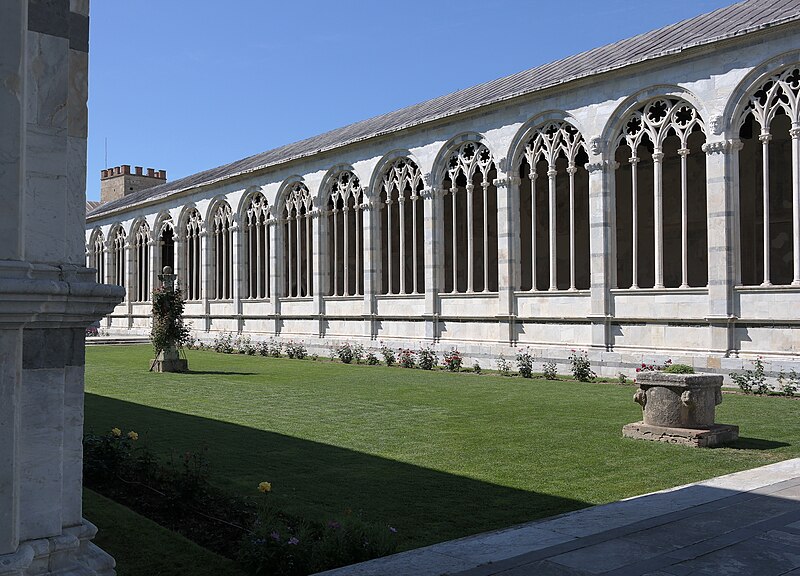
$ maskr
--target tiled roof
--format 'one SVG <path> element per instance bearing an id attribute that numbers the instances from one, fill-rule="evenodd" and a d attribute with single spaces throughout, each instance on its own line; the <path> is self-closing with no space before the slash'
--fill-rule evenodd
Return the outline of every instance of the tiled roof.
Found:
<path id="1" fill-rule="evenodd" d="M 87 200 L 86 203 L 86 212 L 87 214 L 102 204 L 100 201 L 93 201 Z"/>
<path id="2" fill-rule="evenodd" d="M 800 20 L 800 0 L 747 0 L 672 25 L 537 67 L 340 128 L 231 163 L 131 194 L 103 205 L 86 216 L 92 218 L 131 208 L 143 203 L 160 200 L 191 188 L 262 169 L 417 125 L 454 115 L 585 77 L 621 68 L 636 63 L 683 51 L 687 49 L 792 21 Z"/>

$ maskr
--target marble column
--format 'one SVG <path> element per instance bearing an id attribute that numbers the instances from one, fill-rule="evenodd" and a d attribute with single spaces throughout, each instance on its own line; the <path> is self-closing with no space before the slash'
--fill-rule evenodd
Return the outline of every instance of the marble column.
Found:
<path id="1" fill-rule="evenodd" d="M 379 224 L 380 212 L 377 205 L 366 199 L 361 206 L 361 211 L 363 215 L 363 285 L 364 289 L 363 298 L 362 316 L 364 321 L 363 334 L 372 340 L 377 337 L 375 326 L 376 302 L 375 298 L 380 291 L 380 228 Z M 368 193 L 364 191 L 364 198 Z"/>
<path id="2" fill-rule="evenodd" d="M 324 296 L 326 289 L 330 284 L 331 272 L 327 266 L 328 258 L 328 249 L 326 224 L 328 220 L 321 209 L 314 209 L 306 220 L 311 229 L 311 239 L 313 247 L 312 262 L 312 272 L 313 278 L 311 290 L 313 304 L 312 311 L 317 323 L 317 335 L 323 338 L 325 334 L 325 305 Z"/>
<path id="3" fill-rule="evenodd" d="M 615 224 L 614 220 L 615 210 L 613 198 L 615 164 L 597 158 L 585 166 L 589 173 L 590 279 L 591 309 L 589 318 L 592 323 L 591 343 L 593 348 L 608 349 L 612 345 L 609 332 L 610 319 L 612 315 L 610 293 L 610 289 L 616 285 L 616 276 L 614 236 Z"/>
<path id="4" fill-rule="evenodd" d="M 439 337 L 439 328 L 438 324 L 439 312 L 439 291 L 444 285 L 444 228 L 443 224 L 444 210 L 443 194 L 441 190 L 436 188 L 425 188 L 421 193 L 424 208 L 423 229 L 424 245 L 426 249 L 424 261 L 424 269 L 425 301 L 424 308 L 425 330 L 425 339 L 429 341 L 437 341 Z M 430 180 L 430 176 L 426 180 Z"/>
<path id="5" fill-rule="evenodd" d="M 511 176 L 506 178 L 499 178 L 494 181 L 497 192 L 498 244 L 498 308 L 497 312 L 500 328 L 499 341 L 514 344 L 517 339 L 515 322 L 516 310 L 514 293 L 519 287 L 521 269 L 520 254 L 520 235 L 519 192 L 521 180 L 518 176 Z"/>
<path id="6" fill-rule="evenodd" d="M 110 312 L 125 294 L 122 287 L 97 283 L 93 270 L 85 267 L 84 246 L 88 45 L 88 1 L 36 2 L 5 0 L 0 5 L 0 173 L 3 209 L 0 213 L 0 575 L 114 575 L 114 561 L 90 542 L 97 529 L 81 517 L 84 337 L 86 326 Z"/>
<path id="7" fill-rule="evenodd" d="M 728 355 L 733 345 L 734 299 L 733 289 L 738 279 L 737 267 L 738 253 L 737 247 L 738 207 L 738 155 L 743 143 L 737 139 L 707 142 L 703 147 L 706 157 L 708 242 L 708 294 L 709 350 L 723 356 Z"/>

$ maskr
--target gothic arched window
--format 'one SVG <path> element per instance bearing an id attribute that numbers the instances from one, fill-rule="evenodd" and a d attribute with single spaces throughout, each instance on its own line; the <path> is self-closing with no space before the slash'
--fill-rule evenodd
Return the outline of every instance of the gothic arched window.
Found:
<path id="1" fill-rule="evenodd" d="M 284 224 L 283 228 L 284 244 L 284 255 L 283 262 L 285 274 L 284 293 L 286 297 L 303 297 L 312 295 L 312 269 L 313 239 L 312 201 L 311 196 L 306 186 L 301 183 L 296 183 L 291 187 L 284 204 Z"/>
<path id="2" fill-rule="evenodd" d="M 213 253 L 214 285 L 214 299 L 232 299 L 233 280 L 232 276 L 233 220 L 231 208 L 227 203 L 223 202 L 216 209 L 213 216 Z"/>
<path id="3" fill-rule="evenodd" d="M 351 172 L 346 170 L 338 173 L 332 183 L 327 202 L 329 247 L 329 268 L 331 272 L 329 295 L 344 296 L 363 294 L 363 240 L 362 236 L 363 222 L 361 207 L 363 194 L 358 178 Z"/>
<path id="4" fill-rule="evenodd" d="M 202 221 L 200 214 L 196 209 L 192 209 L 187 219 L 184 231 L 185 237 L 184 255 L 186 264 L 184 268 L 185 272 L 185 279 L 184 283 L 186 290 L 186 295 L 187 300 L 201 300 L 201 284 L 202 280 L 201 271 L 201 243 Z"/>
<path id="5" fill-rule="evenodd" d="M 255 193 L 251 197 L 245 210 L 244 221 L 246 276 L 246 284 L 245 293 L 247 298 L 266 298 L 270 293 L 270 284 L 269 265 L 271 253 L 268 231 L 268 222 L 269 218 L 267 201 L 261 193 Z"/>
<path id="6" fill-rule="evenodd" d="M 150 296 L 150 228 L 146 222 L 142 222 L 137 228 L 134 240 L 136 274 L 135 283 L 135 301 L 142 302 L 149 300 Z"/>
<path id="7" fill-rule="evenodd" d="M 496 170 L 492 155 L 486 146 L 477 142 L 466 142 L 458 147 L 449 158 L 444 179 L 445 205 L 444 215 L 445 291 L 454 292 L 479 292 L 498 291 L 497 191 L 494 182 Z"/>
<path id="8" fill-rule="evenodd" d="M 740 268 L 741 282 L 746 285 L 800 285 L 800 66 L 795 65 L 776 73 L 752 89 L 746 105 L 738 119 L 741 144 L 739 155 Z"/>
<path id="9" fill-rule="evenodd" d="M 424 292 L 424 245 L 423 228 L 424 208 L 420 193 L 424 186 L 421 171 L 413 161 L 402 157 L 393 163 L 387 170 L 383 178 L 380 191 L 381 227 L 382 293 L 387 294 L 419 294 Z"/>
<path id="10" fill-rule="evenodd" d="M 538 127 L 533 133 L 524 150 L 520 164 L 521 185 L 519 202 L 521 258 L 520 290 L 588 289 L 590 285 L 588 175 L 584 167 L 588 159 L 583 138 L 575 127 L 565 121 L 553 121 Z"/>
<path id="11" fill-rule="evenodd" d="M 126 257 L 125 248 L 126 240 L 124 231 L 121 226 L 118 226 L 112 236 L 112 263 L 114 275 L 114 284 L 125 287 L 126 283 Z"/>
<path id="12" fill-rule="evenodd" d="M 619 165 L 615 180 L 617 263 L 617 288 L 630 288 L 707 286 L 708 258 L 706 183 L 705 127 L 693 105 L 679 97 L 660 97 L 650 101 L 630 114 L 625 121 L 615 143 L 616 160 Z"/>

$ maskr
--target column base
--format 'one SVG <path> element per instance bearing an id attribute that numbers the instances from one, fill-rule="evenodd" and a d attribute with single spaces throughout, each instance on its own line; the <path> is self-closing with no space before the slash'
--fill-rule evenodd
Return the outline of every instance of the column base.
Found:
<path id="1" fill-rule="evenodd" d="M 96 527 L 86 520 L 80 525 L 64 529 L 64 533 L 58 536 L 21 542 L 16 552 L 0 556 L 0 576 L 116 576 L 114 559 L 90 541 L 97 533 Z"/>

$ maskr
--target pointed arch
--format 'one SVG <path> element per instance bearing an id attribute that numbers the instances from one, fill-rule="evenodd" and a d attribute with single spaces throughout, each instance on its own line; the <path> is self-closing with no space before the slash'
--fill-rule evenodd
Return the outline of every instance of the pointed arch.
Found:
<path id="1" fill-rule="evenodd" d="M 134 291 L 132 300 L 138 302 L 144 302 L 150 299 L 151 288 L 150 283 L 151 271 L 150 267 L 151 233 L 150 228 L 146 220 L 143 218 L 132 226 L 132 246 L 134 253 L 133 263 L 134 267 L 133 289 Z"/>
<path id="2" fill-rule="evenodd" d="M 515 172 L 520 176 L 519 209 L 521 259 L 520 290 L 565 290 L 588 289 L 590 283 L 588 182 L 589 176 L 585 168 L 588 156 L 584 137 L 574 124 L 566 120 L 564 114 L 551 114 L 549 119 L 528 128 L 516 149 L 516 156 L 511 157 Z"/>
<path id="3" fill-rule="evenodd" d="M 95 269 L 95 281 L 99 284 L 106 283 L 105 264 L 105 260 L 106 247 L 103 233 L 101 227 L 95 227 L 90 236 L 89 247 L 89 266 Z"/>
<path id="4" fill-rule="evenodd" d="M 182 275 L 182 283 L 185 288 L 185 296 L 187 300 L 196 301 L 202 299 L 202 262 L 201 253 L 202 245 L 201 238 L 204 233 L 204 223 L 199 210 L 191 203 L 184 208 L 179 223 L 179 238 L 182 244 L 182 264 L 180 268 Z"/>
<path id="5" fill-rule="evenodd" d="M 245 287 L 245 297 L 250 299 L 265 298 L 270 294 L 270 275 L 269 264 L 271 260 L 271 247 L 269 233 L 269 224 L 271 217 L 270 208 L 266 198 L 260 190 L 255 190 L 246 195 L 242 210 L 241 217 L 244 228 L 244 235 Z"/>
<path id="6" fill-rule="evenodd" d="M 497 192 L 494 182 L 497 172 L 494 156 L 489 148 L 479 140 L 463 139 L 466 134 L 451 140 L 451 146 L 445 157 L 447 161 L 437 160 L 444 201 L 443 227 L 444 237 L 445 291 L 470 293 L 475 292 L 496 292 L 498 288 L 498 247 Z"/>
<path id="7" fill-rule="evenodd" d="M 127 270 L 126 263 L 126 237 L 125 230 L 120 222 L 112 226 L 109 235 L 109 247 L 111 254 L 112 277 L 115 285 L 126 287 L 126 274 Z"/>
<path id="8" fill-rule="evenodd" d="M 329 242 L 328 257 L 328 268 L 331 272 L 328 296 L 347 296 L 363 294 L 363 219 L 362 206 L 364 198 L 364 191 L 360 180 L 351 167 L 341 166 L 334 170 L 324 179 L 321 189 L 325 193 L 324 204 L 328 221 L 328 238 Z"/>
<path id="9" fill-rule="evenodd" d="M 615 121 L 616 131 L 610 139 L 611 153 L 619 166 L 615 181 L 617 264 L 617 288 L 670 288 L 708 285 L 708 244 L 706 188 L 706 158 L 703 149 L 706 139 L 706 126 L 695 98 L 683 91 L 673 89 L 672 93 L 652 96 L 642 102 L 642 94 L 638 95 L 634 105 Z"/>
<path id="10" fill-rule="evenodd" d="M 800 53 L 796 60 L 762 75 L 750 85 L 736 108 L 733 127 L 736 132 L 739 170 L 739 225 L 740 237 L 739 270 L 741 283 L 747 285 L 800 285 Z"/>
<path id="11" fill-rule="evenodd" d="M 424 187 L 423 175 L 417 163 L 409 157 L 398 157 L 384 168 L 377 193 L 380 227 L 381 265 L 381 291 L 385 294 L 424 294 L 424 236 L 423 232 L 424 204 L 420 195 Z"/>
<path id="12" fill-rule="evenodd" d="M 312 295 L 313 281 L 313 218 L 317 214 L 312 212 L 313 204 L 312 196 L 305 184 L 301 181 L 289 182 L 283 189 L 281 214 L 282 218 L 283 253 L 284 287 L 283 293 L 287 297 L 304 297 Z"/>
<path id="13" fill-rule="evenodd" d="M 212 272 L 214 280 L 213 287 L 213 298 L 218 300 L 222 299 L 226 300 L 233 298 L 233 260 L 232 256 L 233 246 L 234 213 L 226 200 L 221 199 L 211 204 L 209 215 L 211 248 Z"/>

